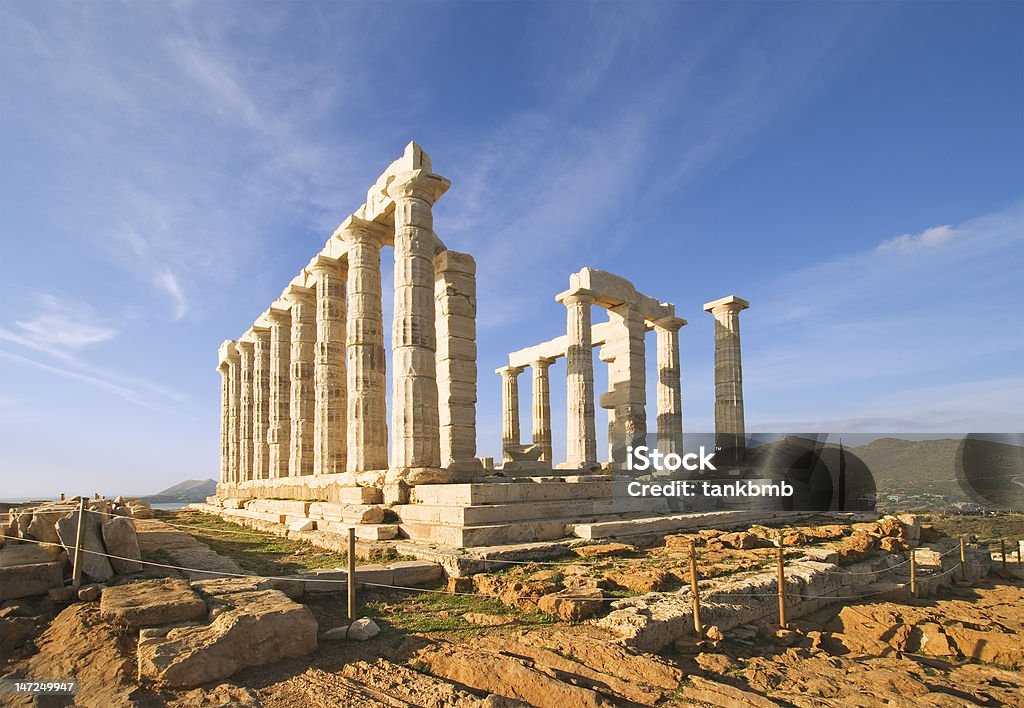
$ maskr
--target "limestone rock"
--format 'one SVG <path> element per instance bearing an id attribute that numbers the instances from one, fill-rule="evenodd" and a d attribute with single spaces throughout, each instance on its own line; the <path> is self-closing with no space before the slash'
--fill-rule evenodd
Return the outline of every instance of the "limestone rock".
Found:
<path id="1" fill-rule="evenodd" d="M 426 467 L 420 467 L 407 469 L 402 476 L 405 482 L 411 486 L 430 484 L 444 484 L 451 483 L 454 477 L 453 473 L 446 469 L 442 469 Z"/>
<path id="2" fill-rule="evenodd" d="M 618 586 L 640 593 L 645 593 L 664 590 L 670 583 L 674 576 L 664 571 L 656 569 L 636 570 L 631 572 L 617 573 L 612 573 L 607 576 L 609 580 Z"/>
<path id="3" fill-rule="evenodd" d="M 349 627 L 348 625 L 344 625 L 332 628 L 326 631 L 321 635 L 321 639 L 325 641 L 338 641 L 346 639 Z"/>
<path id="4" fill-rule="evenodd" d="M 6 600 L 32 596 L 46 593 L 51 589 L 63 586 L 63 562 L 44 562 L 4 567 L 0 567 L 0 600 Z"/>
<path id="5" fill-rule="evenodd" d="M 172 687 L 194 687 L 210 681 L 224 679 L 244 667 L 266 665 L 283 659 L 308 655 L 316 650 L 317 622 L 307 608 L 292 601 L 278 590 L 226 594 L 220 599 L 223 609 L 209 625 L 174 628 L 165 637 L 141 638 L 138 647 L 139 676 Z"/>
<path id="6" fill-rule="evenodd" d="M 572 549 L 581 557 L 588 558 L 595 558 L 627 554 L 635 552 L 637 550 L 635 546 L 628 544 L 614 542 L 610 543 L 581 546 Z"/>
<path id="7" fill-rule="evenodd" d="M 717 538 L 725 547 L 740 550 L 769 547 L 774 544 L 752 533 L 746 532 L 736 532 L 721 535 Z"/>
<path id="8" fill-rule="evenodd" d="M 30 636 L 35 627 L 34 620 L 23 617 L 13 617 L 11 618 L 0 618 L 0 656 L 5 657 L 10 656 L 11 651 L 15 649 L 23 641 Z"/>
<path id="9" fill-rule="evenodd" d="M 374 637 L 380 633 L 380 628 L 371 618 L 361 618 L 356 620 L 349 626 L 347 635 L 349 639 L 360 641 L 366 641 Z"/>
<path id="10" fill-rule="evenodd" d="M 49 543 L 61 543 L 56 528 L 57 521 L 67 515 L 68 511 L 64 509 L 58 510 L 48 510 L 45 506 L 33 512 L 26 530 L 26 537 Z"/>
<path id="11" fill-rule="evenodd" d="M 498 615 L 483 613 L 468 612 L 462 615 L 463 619 L 472 624 L 483 626 L 498 626 L 510 624 L 516 621 L 512 617 L 505 615 Z"/>
<path id="12" fill-rule="evenodd" d="M 695 657 L 696 663 L 704 670 L 712 673 L 723 674 L 730 670 L 737 668 L 738 664 L 733 660 L 724 654 L 716 653 L 700 652 Z"/>
<path id="13" fill-rule="evenodd" d="M 101 586 L 94 584 L 82 587 L 77 591 L 77 596 L 80 601 L 87 602 L 94 602 L 100 599 L 102 590 Z"/>
<path id="14" fill-rule="evenodd" d="M 95 582 L 105 582 L 111 579 L 114 573 L 112 566 L 105 555 L 106 551 L 102 541 L 102 516 L 86 512 L 82 525 L 82 541 L 80 557 L 81 568 L 84 575 Z M 61 542 L 73 560 L 77 536 L 79 511 L 61 518 L 57 522 L 57 531 Z"/>
<path id="15" fill-rule="evenodd" d="M 153 626 L 204 618 L 207 613 L 206 603 L 192 590 L 187 581 L 180 579 L 160 579 L 135 582 L 106 588 L 102 592 L 100 608 L 103 618 L 134 628 Z"/>
<path id="16" fill-rule="evenodd" d="M 120 557 L 110 559 L 111 566 L 116 573 L 123 574 L 143 571 L 144 567 L 141 563 L 133 562 L 142 559 L 134 523 L 129 517 L 115 517 L 104 521 L 102 527 L 102 538 L 108 554 Z"/>
<path id="17" fill-rule="evenodd" d="M 554 593 L 541 597 L 537 603 L 539 609 L 549 614 L 554 615 L 565 621 L 575 622 L 590 616 L 599 611 L 603 604 L 603 592 L 599 589 L 573 589 L 558 593 Z"/>
<path id="18" fill-rule="evenodd" d="M 955 625 L 945 627 L 945 634 L 955 643 L 960 654 L 983 662 L 1005 666 L 1024 667 L 1024 636 L 993 631 L 994 630 L 983 631 Z"/>

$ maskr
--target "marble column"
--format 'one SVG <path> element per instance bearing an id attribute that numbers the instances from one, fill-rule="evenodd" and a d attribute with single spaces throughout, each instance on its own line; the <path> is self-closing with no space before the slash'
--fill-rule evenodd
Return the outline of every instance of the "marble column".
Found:
<path id="1" fill-rule="evenodd" d="M 289 453 L 288 475 L 293 477 L 311 475 L 313 471 L 313 452 L 315 395 L 314 384 L 314 366 L 316 339 L 316 300 L 312 289 L 290 285 L 284 293 L 284 299 L 291 307 L 290 414 L 291 429 Z"/>
<path id="2" fill-rule="evenodd" d="M 314 378 L 315 396 L 313 474 L 334 474 L 346 471 L 347 401 L 347 388 L 345 356 L 346 323 L 345 282 L 347 265 L 337 260 L 319 256 L 312 269 L 316 279 L 316 315 L 317 335 Z"/>
<path id="3" fill-rule="evenodd" d="M 238 475 L 239 481 L 247 481 L 252 479 L 253 453 L 253 412 L 252 408 L 253 394 L 253 343 L 249 341 L 240 341 L 235 345 L 239 355 L 239 408 Z"/>
<path id="4" fill-rule="evenodd" d="M 269 449 L 267 441 L 268 437 L 270 397 L 270 328 L 253 325 L 253 362 L 252 403 L 253 419 L 252 423 L 253 455 L 252 479 L 269 479 Z"/>
<path id="5" fill-rule="evenodd" d="M 434 286 L 435 278 L 433 257 L 440 245 L 433 231 L 432 205 L 450 184 L 447 180 L 422 169 L 399 173 L 388 187 L 388 195 L 395 201 L 393 349 L 392 426 L 392 468 L 440 468 L 438 393 L 436 375 L 436 347 Z"/>
<path id="6" fill-rule="evenodd" d="M 657 408 L 657 448 L 664 454 L 674 453 L 683 454 L 683 430 L 679 341 L 679 329 L 687 323 L 685 319 L 670 317 L 655 321 L 655 329 L 657 340 L 657 360 L 658 376 L 656 402 Z"/>
<path id="7" fill-rule="evenodd" d="M 704 310 L 711 313 L 715 319 L 715 387 L 716 391 L 715 412 L 716 444 L 725 450 L 734 449 L 738 457 L 745 447 L 745 430 L 742 387 L 742 369 L 740 345 L 739 313 L 750 306 L 748 302 L 735 296 L 729 296 L 704 305 Z"/>
<path id="8" fill-rule="evenodd" d="M 230 396 L 231 398 L 229 367 L 227 359 L 227 351 L 234 346 L 232 340 L 225 340 L 218 349 L 218 363 L 217 370 L 221 376 L 220 442 L 220 463 L 219 482 L 225 484 L 231 482 L 230 475 L 231 466 L 230 453 Z"/>
<path id="9" fill-rule="evenodd" d="M 353 217 L 343 234 L 348 257 L 347 289 L 348 293 L 347 344 L 347 471 L 354 472 L 388 469 L 386 406 L 386 371 L 383 328 L 380 254 L 384 236 L 380 226 Z"/>
<path id="10" fill-rule="evenodd" d="M 229 411 L 228 416 L 229 424 L 228 449 L 229 471 L 229 480 L 233 483 L 239 482 L 239 442 L 240 438 L 239 419 L 240 386 L 239 357 L 236 347 L 230 346 L 227 356 L 229 390 Z"/>
<path id="11" fill-rule="evenodd" d="M 509 448 L 515 448 L 521 445 L 521 432 L 519 411 L 518 376 L 523 371 L 522 367 L 505 366 L 495 370 L 502 378 L 502 442 L 503 460 L 507 462 L 512 460 L 512 456 L 508 453 Z"/>
<path id="12" fill-rule="evenodd" d="M 563 293 L 556 298 L 567 307 L 567 347 L 566 351 L 567 371 L 567 457 L 564 468 L 582 468 L 592 466 L 598 462 L 595 420 L 593 361 L 591 331 L 591 306 L 594 301 L 593 293 L 582 290 Z"/>
<path id="13" fill-rule="evenodd" d="M 627 447 L 644 445 L 647 434 L 646 403 L 646 353 L 645 342 L 646 326 L 644 316 L 635 306 L 627 303 L 610 308 L 609 313 L 614 334 L 603 347 L 604 354 L 610 358 L 610 390 L 602 399 L 602 406 L 613 410 L 610 420 L 609 441 L 611 463 L 622 468 L 626 464 Z"/>
<path id="14" fill-rule="evenodd" d="M 290 403 L 291 313 L 288 308 L 274 305 L 268 312 L 268 318 L 270 322 L 270 388 L 268 431 L 268 470 L 270 478 L 280 478 L 288 476 L 291 427 L 290 418 Z"/>
<path id="15" fill-rule="evenodd" d="M 483 468 L 476 456 L 477 351 L 476 344 L 476 265 L 474 259 L 467 254 L 446 250 L 434 256 L 435 282 L 436 336 L 437 340 L 436 365 L 439 413 L 441 466 L 454 471 L 457 479 L 470 479 Z"/>
<path id="16" fill-rule="evenodd" d="M 553 363 L 553 359 L 544 358 L 533 361 L 530 365 L 532 374 L 532 444 L 539 446 L 541 450 L 540 461 L 549 463 L 553 462 L 550 397 L 549 367 Z"/>

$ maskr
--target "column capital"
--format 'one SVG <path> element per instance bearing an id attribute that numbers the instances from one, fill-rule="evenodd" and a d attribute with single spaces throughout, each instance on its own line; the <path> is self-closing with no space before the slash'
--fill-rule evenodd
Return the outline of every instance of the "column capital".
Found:
<path id="1" fill-rule="evenodd" d="M 235 348 L 238 354 L 241 355 L 244 353 L 252 353 L 254 345 L 252 341 L 241 340 L 235 343 Z"/>
<path id="2" fill-rule="evenodd" d="M 224 340 L 218 349 L 218 370 L 238 359 L 239 355 L 235 345 L 238 344 L 233 340 Z"/>
<path id="3" fill-rule="evenodd" d="M 261 324 L 254 324 L 251 328 L 253 339 L 264 339 L 269 338 L 270 334 L 270 328 Z"/>
<path id="4" fill-rule="evenodd" d="M 351 215 L 340 225 L 335 236 L 348 245 L 355 243 L 364 243 L 368 242 L 379 247 L 387 245 L 393 241 L 393 230 L 382 224 Z"/>
<path id="5" fill-rule="evenodd" d="M 315 292 L 313 288 L 298 286 L 293 283 L 288 286 L 282 295 L 282 299 L 290 305 L 303 304 L 310 304 L 314 302 Z"/>
<path id="6" fill-rule="evenodd" d="M 282 302 L 275 302 L 265 313 L 267 319 L 273 323 L 286 323 L 290 320 L 291 314 L 290 310 L 286 303 Z"/>
<path id="7" fill-rule="evenodd" d="M 596 299 L 596 293 L 588 289 L 576 289 L 562 292 L 555 296 L 556 301 L 560 302 L 567 306 L 576 303 L 593 304 Z"/>
<path id="8" fill-rule="evenodd" d="M 421 199 L 431 204 L 435 203 L 448 189 L 452 185 L 449 179 L 422 169 L 416 169 L 397 174 L 394 179 L 387 187 L 387 193 L 389 197 L 396 200 L 400 199 L 415 198 Z"/>
<path id="9" fill-rule="evenodd" d="M 547 370 L 548 367 L 556 361 L 556 358 L 546 357 L 541 357 L 530 361 L 529 365 L 532 369 L 539 370 Z"/>
<path id="10" fill-rule="evenodd" d="M 509 365 L 509 366 L 500 367 L 495 370 L 495 373 L 504 376 L 517 376 L 524 371 L 525 367 L 518 367 Z"/>
<path id="11" fill-rule="evenodd" d="M 703 307 L 704 311 L 709 312 L 715 316 L 728 313 L 737 313 L 749 307 L 749 302 L 734 295 L 732 295 L 707 303 Z"/>
<path id="12" fill-rule="evenodd" d="M 343 277 L 347 271 L 347 262 L 320 254 L 308 266 L 308 271 L 319 279 L 324 275 L 329 275 L 337 277 Z"/>
<path id="13" fill-rule="evenodd" d="M 653 324 L 658 328 L 670 331 L 677 331 L 687 324 L 687 320 L 676 317 L 665 317 L 653 321 Z"/>

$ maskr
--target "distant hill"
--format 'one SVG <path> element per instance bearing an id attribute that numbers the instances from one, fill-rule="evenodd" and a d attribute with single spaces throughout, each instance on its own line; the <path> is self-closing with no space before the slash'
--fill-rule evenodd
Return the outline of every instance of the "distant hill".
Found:
<path id="1" fill-rule="evenodd" d="M 214 495 L 216 491 L 216 481 L 212 479 L 203 480 L 187 480 L 155 494 L 141 498 L 150 503 L 201 502 L 205 501 L 206 497 Z"/>

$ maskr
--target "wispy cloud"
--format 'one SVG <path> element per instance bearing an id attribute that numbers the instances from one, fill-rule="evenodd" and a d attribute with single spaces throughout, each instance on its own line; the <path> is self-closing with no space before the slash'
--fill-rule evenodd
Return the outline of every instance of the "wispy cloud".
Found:
<path id="1" fill-rule="evenodd" d="M 911 254 L 925 249 L 936 248 L 948 243 L 956 237 L 957 232 L 948 225 L 942 225 L 929 228 L 917 234 L 905 234 L 886 240 L 877 247 L 878 252 L 884 253 Z"/>

